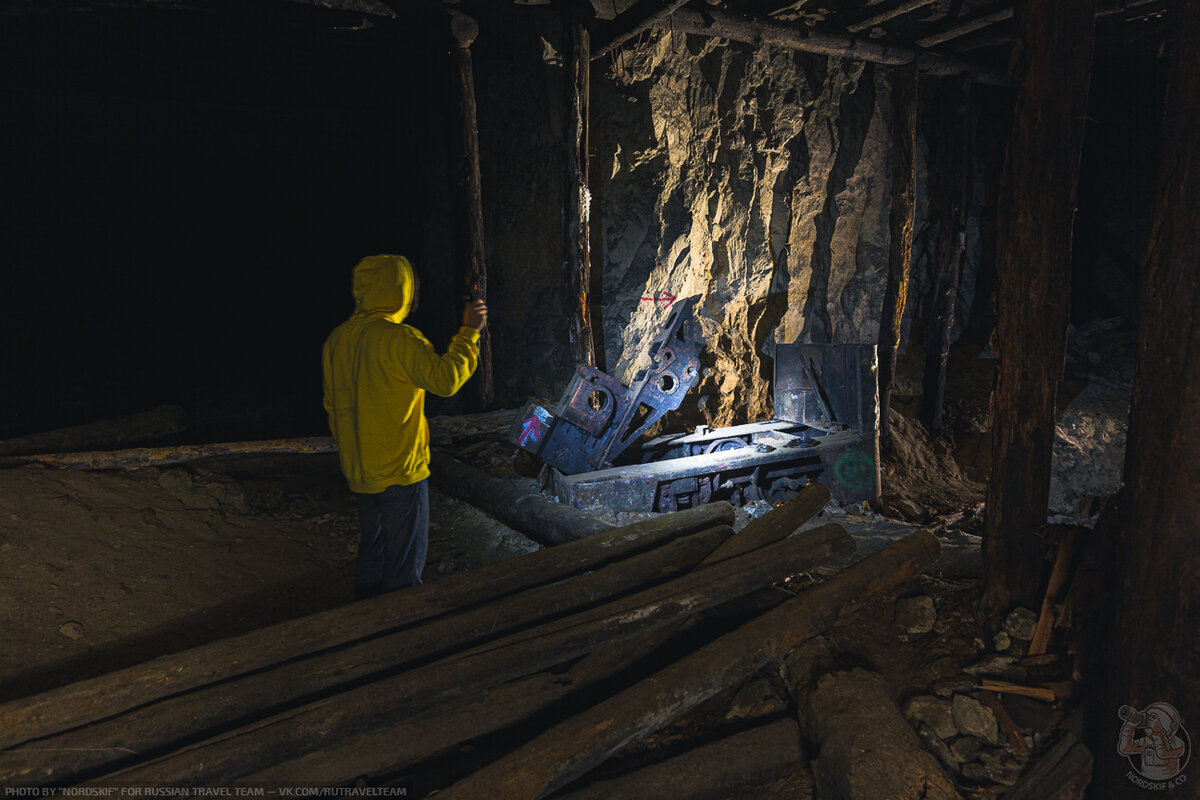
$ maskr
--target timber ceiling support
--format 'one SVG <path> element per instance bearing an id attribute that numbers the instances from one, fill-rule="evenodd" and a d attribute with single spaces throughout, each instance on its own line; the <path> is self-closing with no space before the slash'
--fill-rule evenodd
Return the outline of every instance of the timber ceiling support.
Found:
<path id="1" fill-rule="evenodd" d="M 597 59 L 606 55 L 640 33 L 668 18 L 690 0 L 639 0 L 597 31 L 597 40 L 592 49 L 592 60 Z"/>
<path id="2" fill-rule="evenodd" d="M 956 58 L 910 47 L 888 44 L 850 36 L 820 32 L 810 28 L 781 23 L 764 17 L 739 15 L 708 7 L 703 12 L 682 8 L 652 24 L 656 27 L 668 27 L 674 31 L 726 39 L 756 45 L 772 45 L 800 51 L 894 66 L 914 63 L 920 75 L 940 75 L 969 73 L 980 83 L 1011 86 L 1007 74 Z"/>
<path id="3" fill-rule="evenodd" d="M 937 0 L 907 0 L 894 8 L 848 26 L 847 30 L 852 33 L 858 33 L 869 29 L 898 17 L 915 11 L 933 4 Z"/>

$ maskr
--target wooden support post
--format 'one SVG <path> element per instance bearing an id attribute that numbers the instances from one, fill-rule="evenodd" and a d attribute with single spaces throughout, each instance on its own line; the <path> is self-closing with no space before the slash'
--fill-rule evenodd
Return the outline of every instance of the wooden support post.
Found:
<path id="1" fill-rule="evenodd" d="M 1021 80 L 998 202 L 997 382 L 992 397 L 992 466 L 988 489 L 983 549 L 985 562 L 984 614 L 994 619 L 1016 604 L 1034 608 L 1041 598 L 1042 561 L 1036 532 L 1046 523 L 1054 430 L 1054 399 L 1064 366 L 1070 290 L 1070 258 L 1076 189 L 1089 82 L 1096 0 L 1066 3 L 1049 0 L 1025 0 L 1018 4 L 1013 74 Z"/>
<path id="2" fill-rule="evenodd" d="M 661 728 L 682 713 L 741 680 L 775 658 L 832 625 L 838 617 L 865 600 L 921 572 L 936 559 L 940 545 L 928 531 L 919 531 L 850 567 L 843 572 L 705 646 L 641 682 L 543 733 L 524 747 L 451 786 L 440 795 L 445 800 L 486 796 L 495 800 L 523 800 L 544 796 L 590 770 L 628 743 Z M 717 565 L 698 572 L 699 576 L 721 567 Z"/>
<path id="3" fill-rule="evenodd" d="M 474 19 L 458 12 L 451 12 L 451 29 L 457 45 L 455 49 L 461 88 L 460 106 L 463 131 L 463 145 L 466 167 L 465 178 L 469 243 L 469 261 L 465 290 L 470 299 L 487 300 L 487 279 L 482 206 L 478 131 L 472 61 L 470 47 L 478 33 L 478 25 Z M 476 375 L 477 397 L 480 404 L 485 409 L 491 405 L 494 396 L 491 352 L 489 331 L 485 327 L 479 342 L 479 361 Z"/>
<path id="4" fill-rule="evenodd" d="M 1125 704 L 1141 710 L 1154 701 L 1173 705 L 1191 736 L 1193 765 L 1200 721 L 1200 648 L 1196 647 L 1200 620 L 1200 554 L 1196 541 L 1200 510 L 1200 308 L 1200 114 L 1200 0 L 1179 0 L 1168 7 L 1173 37 L 1161 141 L 1157 200 L 1139 292 L 1138 351 L 1124 473 L 1128 502 L 1124 504 L 1117 558 L 1118 610 L 1106 653 L 1110 684 L 1091 726 L 1096 747 L 1120 740 L 1120 723 L 1115 710 Z M 1130 797 L 1133 791 L 1124 777 L 1128 763 L 1097 750 L 1095 796 L 1102 798 Z M 1179 779 L 1188 778 L 1182 794 L 1194 793 L 1198 775 L 1192 765 Z"/>
<path id="5" fill-rule="evenodd" d="M 575 366 L 595 366 L 595 350 L 589 305 L 590 275 L 590 208 L 591 198 L 588 182 L 588 123 L 590 99 L 590 54 L 588 22 L 589 2 L 586 11 L 582 0 L 566 0 L 563 5 L 563 54 L 565 67 L 564 86 L 567 113 L 565 119 L 566 167 L 564 225 L 565 302 L 567 306 L 568 334 Z"/>
<path id="6" fill-rule="evenodd" d="M 911 64 L 894 70 L 893 95 L 894 118 L 892 133 L 892 147 L 889 269 L 880 321 L 879 342 L 880 448 L 886 451 L 890 446 L 889 422 L 891 397 L 894 389 L 898 347 L 902 337 L 903 317 L 909 288 L 915 209 L 915 162 L 917 98 L 917 79 L 915 67 Z"/>
<path id="7" fill-rule="evenodd" d="M 966 227 L 971 188 L 972 153 L 969 108 L 970 82 L 951 77 L 941 79 L 943 92 L 939 92 L 934 139 L 937 147 L 931 147 L 930 182 L 930 216 L 936 216 L 939 228 L 935 248 L 935 259 L 932 316 L 926 336 L 926 360 L 923 384 L 921 418 L 931 432 L 938 433 L 942 430 L 945 384 L 959 287 L 966 251 Z"/>

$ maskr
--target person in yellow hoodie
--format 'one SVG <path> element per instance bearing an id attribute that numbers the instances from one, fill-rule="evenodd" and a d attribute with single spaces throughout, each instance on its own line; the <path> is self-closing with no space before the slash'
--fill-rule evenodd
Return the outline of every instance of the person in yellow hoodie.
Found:
<path id="1" fill-rule="evenodd" d="M 355 596 L 360 599 L 405 586 L 420 584 L 428 542 L 429 429 L 424 414 L 425 391 L 448 398 L 459 390 L 474 372 L 478 361 L 478 341 L 487 319 L 487 307 L 478 299 L 466 305 L 461 327 L 451 340 L 446 353 L 439 355 L 421 332 L 403 321 L 416 306 L 418 283 L 410 261 L 401 255 L 377 255 L 364 258 L 354 267 L 352 286 L 356 312 L 330 334 L 323 347 L 324 406 L 338 450 L 342 472 L 357 500 L 362 534 L 355 571 Z"/>

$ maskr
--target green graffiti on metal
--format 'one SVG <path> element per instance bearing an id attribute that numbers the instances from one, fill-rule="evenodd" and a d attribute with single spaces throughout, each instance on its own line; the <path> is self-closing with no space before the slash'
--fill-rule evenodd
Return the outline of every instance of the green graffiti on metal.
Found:
<path id="1" fill-rule="evenodd" d="M 875 467 L 873 459 L 869 455 L 857 450 L 850 450 L 837 459 L 833 470 L 835 479 L 846 487 L 856 489 L 866 489 L 873 485 L 875 480 Z"/>

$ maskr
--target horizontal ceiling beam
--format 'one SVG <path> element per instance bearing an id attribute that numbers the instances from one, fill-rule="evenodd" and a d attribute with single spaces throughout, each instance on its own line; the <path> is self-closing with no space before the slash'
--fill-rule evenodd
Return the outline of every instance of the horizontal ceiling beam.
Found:
<path id="1" fill-rule="evenodd" d="M 967 35 L 998 23 L 1012 19 L 1014 11 L 1011 6 L 989 14 L 980 16 L 918 40 L 917 45 L 923 48 L 932 47 Z"/>
<path id="2" fill-rule="evenodd" d="M 592 60 L 605 55 L 640 33 L 650 28 L 685 5 L 690 0 L 639 0 L 612 20 L 597 26 L 592 45 Z"/>
<path id="3" fill-rule="evenodd" d="M 849 26 L 847 30 L 852 33 L 857 33 L 871 28 L 900 16 L 910 13 L 932 4 L 938 0 L 907 0 L 894 8 L 871 17 Z"/>
<path id="4" fill-rule="evenodd" d="M 671 15 L 654 23 L 655 27 L 668 28 L 673 31 L 725 39 L 756 45 L 771 45 L 799 51 L 895 66 L 914 63 L 921 75 L 971 74 L 977 82 L 998 85 L 1012 85 L 1005 73 L 953 57 L 934 53 L 925 50 L 836 34 L 822 33 L 809 28 L 781 23 L 768 18 L 737 15 L 709 6 L 703 12 L 682 8 Z"/>

